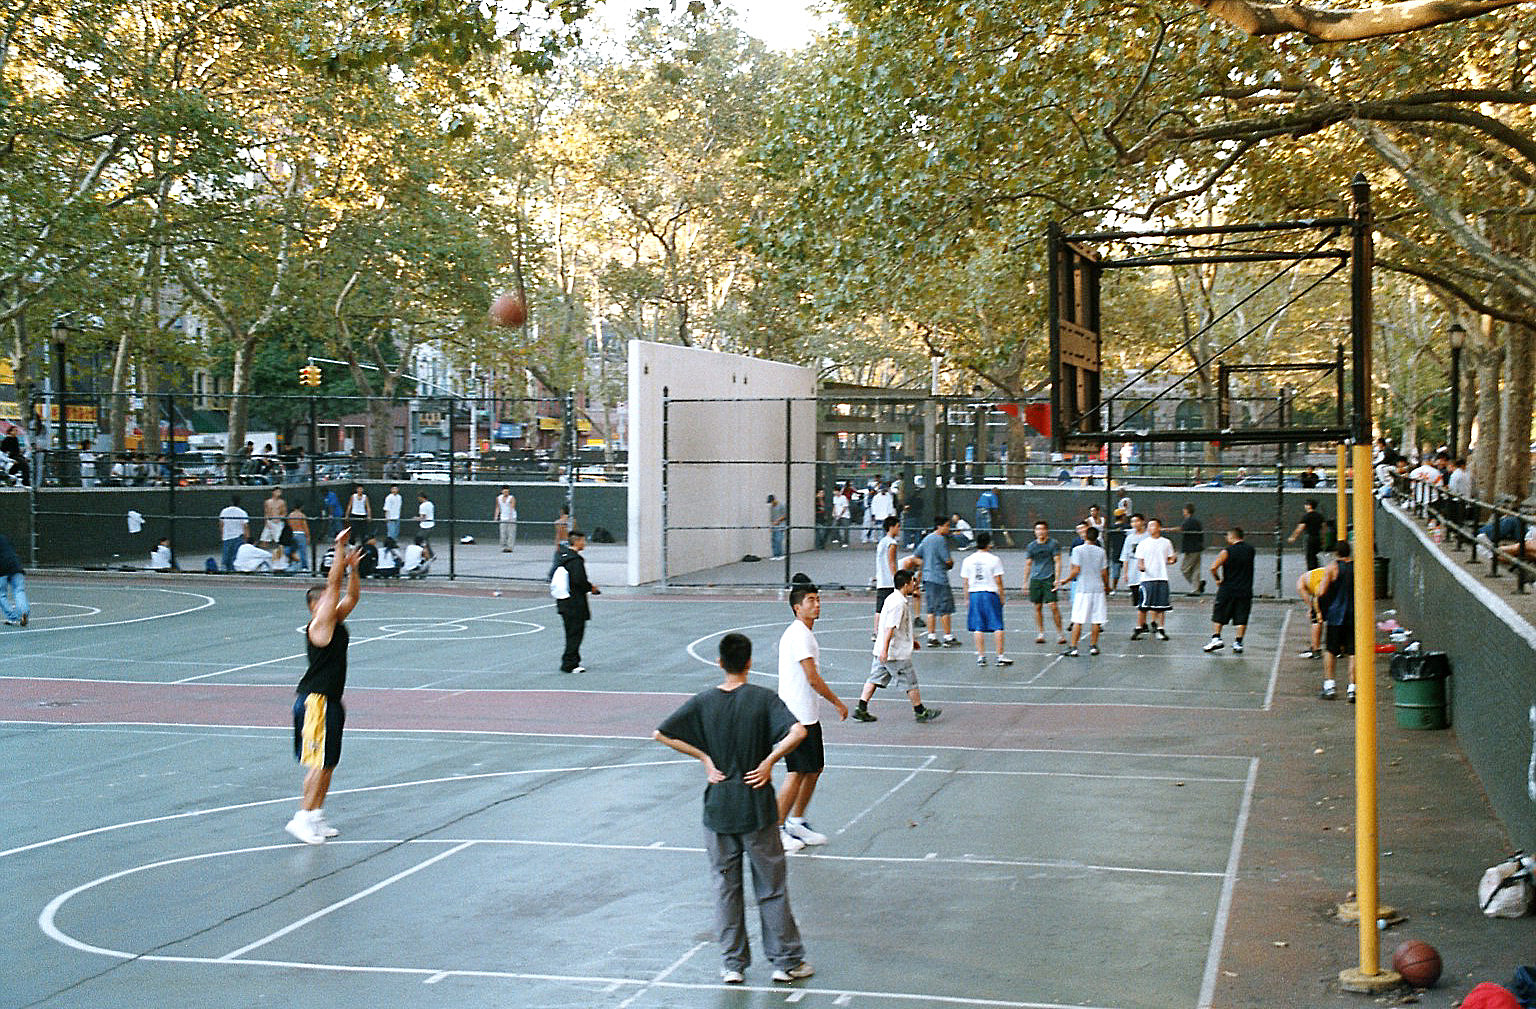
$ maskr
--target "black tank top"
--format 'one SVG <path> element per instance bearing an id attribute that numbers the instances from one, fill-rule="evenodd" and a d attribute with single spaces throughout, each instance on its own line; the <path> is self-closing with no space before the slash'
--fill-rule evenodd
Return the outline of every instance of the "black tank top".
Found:
<path id="1" fill-rule="evenodd" d="M 338 622 L 333 631 L 331 640 L 325 647 L 318 647 L 306 636 L 308 670 L 297 686 L 298 695 L 314 693 L 321 694 L 332 700 L 340 700 L 344 690 L 347 672 L 347 651 L 349 635 L 344 623 Z"/>
<path id="2" fill-rule="evenodd" d="M 1253 596 L 1253 581 L 1256 551 L 1252 546 L 1241 540 L 1225 546 L 1227 557 L 1222 570 L 1222 581 L 1217 594 L 1224 598 L 1234 598 L 1249 597 Z"/>

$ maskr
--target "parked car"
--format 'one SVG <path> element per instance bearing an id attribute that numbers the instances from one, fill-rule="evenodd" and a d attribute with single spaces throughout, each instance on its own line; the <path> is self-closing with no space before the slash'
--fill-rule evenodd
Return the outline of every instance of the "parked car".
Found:
<path id="1" fill-rule="evenodd" d="M 1237 481 L 1234 486 L 1241 487 L 1266 488 L 1276 488 L 1276 476 L 1272 474 L 1258 474 L 1245 477 Z M 1285 488 L 1293 488 L 1300 489 L 1302 485 L 1299 476 L 1286 475 L 1284 484 Z"/>
<path id="2" fill-rule="evenodd" d="M 226 476 L 226 463 L 221 453 L 209 452 L 186 452 L 175 455 L 175 470 L 180 485 L 216 484 L 223 482 Z"/>

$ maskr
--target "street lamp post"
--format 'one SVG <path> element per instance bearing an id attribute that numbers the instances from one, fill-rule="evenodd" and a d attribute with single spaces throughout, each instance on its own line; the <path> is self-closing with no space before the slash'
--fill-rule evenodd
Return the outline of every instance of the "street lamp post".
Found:
<path id="1" fill-rule="evenodd" d="M 1459 457 L 1459 423 L 1461 380 L 1461 356 L 1466 337 L 1466 329 L 1458 322 L 1452 322 L 1448 329 L 1451 350 L 1450 355 L 1451 364 L 1450 371 L 1450 410 L 1448 448 L 1453 460 Z"/>

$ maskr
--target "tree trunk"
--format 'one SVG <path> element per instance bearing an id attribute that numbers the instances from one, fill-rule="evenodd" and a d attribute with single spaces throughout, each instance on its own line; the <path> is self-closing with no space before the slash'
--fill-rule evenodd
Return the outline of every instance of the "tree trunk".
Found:
<path id="1" fill-rule="evenodd" d="M 109 422 L 111 437 L 111 451 L 114 457 L 120 457 L 126 449 L 126 427 L 129 399 L 127 380 L 131 347 L 131 332 L 126 328 L 120 337 L 114 360 L 111 383 L 109 409 Z"/>
<path id="2" fill-rule="evenodd" d="M 1471 348 L 1479 393 L 1475 421 L 1475 444 L 1471 446 L 1470 467 L 1475 495 L 1487 499 L 1496 497 L 1498 490 L 1497 478 L 1501 423 L 1501 398 L 1499 392 L 1504 348 L 1493 344 L 1493 320 L 1485 315 L 1481 319 L 1481 338 Z"/>
<path id="3" fill-rule="evenodd" d="M 1499 491 L 1523 501 L 1530 493 L 1530 449 L 1533 394 L 1533 356 L 1536 352 L 1536 332 L 1526 326 L 1510 326 L 1506 350 L 1505 382 L 1502 399 L 1501 428 L 1501 447 L 1499 465 Z"/>
<path id="4" fill-rule="evenodd" d="M 29 337 L 26 326 L 26 313 L 19 313 L 10 320 L 10 326 L 14 341 L 12 357 L 18 410 L 18 425 L 25 432 L 29 445 L 33 442 L 31 435 L 37 415 L 36 392 L 36 383 L 33 376 Z M 20 286 L 18 282 L 16 299 L 21 299 Z"/>
<path id="5" fill-rule="evenodd" d="M 249 414 L 249 401 L 247 397 L 250 383 L 250 368 L 254 352 L 255 338 L 249 335 L 231 332 L 230 336 L 236 339 L 232 373 L 230 406 L 228 412 L 228 437 L 226 453 L 230 483 L 238 482 L 240 452 L 246 440 Z"/>

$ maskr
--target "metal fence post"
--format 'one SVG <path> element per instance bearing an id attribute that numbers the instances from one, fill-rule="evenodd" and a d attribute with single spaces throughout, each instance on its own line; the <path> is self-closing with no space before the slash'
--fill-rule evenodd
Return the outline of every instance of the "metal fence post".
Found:
<path id="1" fill-rule="evenodd" d="M 792 398 L 785 397 L 785 468 L 784 509 L 785 513 L 783 535 L 784 565 L 784 583 L 787 587 L 791 581 L 792 554 L 791 531 L 794 515 L 792 501 L 793 460 L 792 441 Z M 772 541 L 772 518 L 770 514 L 770 541 Z"/>
<path id="2" fill-rule="evenodd" d="M 170 541 L 171 557 L 179 557 L 176 540 L 177 513 L 176 508 L 176 488 L 177 484 L 174 394 L 168 390 L 165 397 L 166 407 L 168 442 L 166 457 L 167 487 L 168 537 Z"/>
<path id="3" fill-rule="evenodd" d="M 324 508 L 318 495 L 317 474 L 317 409 L 316 398 L 312 392 L 308 398 L 309 422 L 309 453 L 310 519 L 314 521 L 314 525 L 309 525 L 308 547 L 310 571 L 313 576 L 318 570 L 318 558 L 319 548 L 322 538 L 318 531 L 325 527 Z"/>
<path id="4" fill-rule="evenodd" d="M 662 392 L 663 396 L 662 405 L 661 497 L 661 584 L 663 588 L 668 587 L 669 569 L 668 553 L 669 537 L 668 529 L 669 525 L 668 499 L 669 483 L 669 439 L 670 405 L 669 388 L 664 386 Z M 637 531 L 632 529 L 628 532 L 631 537 L 637 535 Z"/>
<path id="5" fill-rule="evenodd" d="M 1276 463 L 1277 487 L 1274 531 L 1275 541 L 1275 582 L 1277 598 L 1283 597 L 1283 561 L 1284 497 L 1285 466 L 1283 461 Z"/>
<path id="6" fill-rule="evenodd" d="M 456 577 L 456 547 L 458 538 L 456 522 L 456 470 L 453 447 L 456 418 L 456 400 L 450 396 L 447 401 L 448 423 L 448 444 L 449 464 L 448 503 L 449 549 L 449 579 L 453 581 Z"/>

